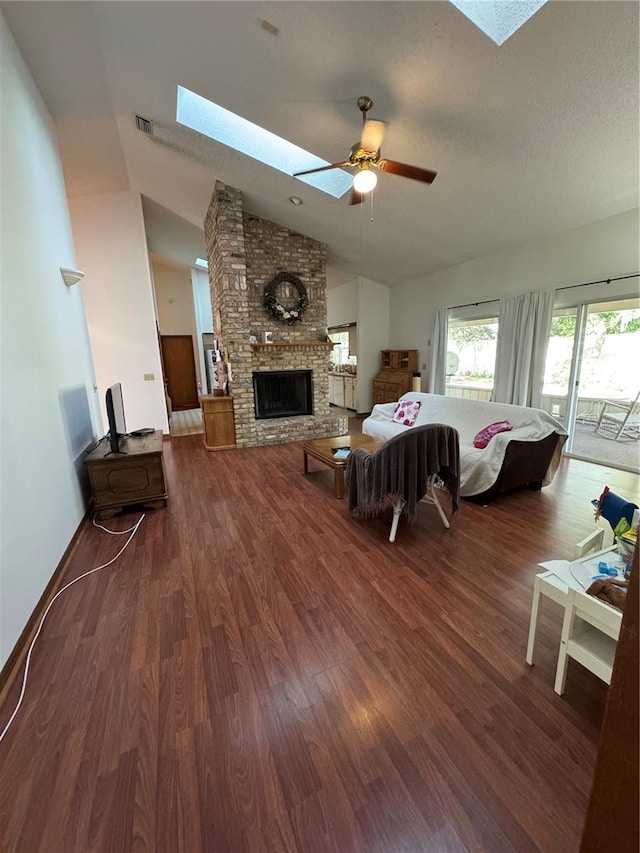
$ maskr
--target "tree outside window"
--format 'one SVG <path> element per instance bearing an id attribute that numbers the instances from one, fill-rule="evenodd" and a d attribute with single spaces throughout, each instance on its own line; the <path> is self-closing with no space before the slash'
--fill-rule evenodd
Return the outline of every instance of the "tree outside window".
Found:
<path id="1" fill-rule="evenodd" d="M 489 318 L 480 320 L 450 321 L 447 346 L 448 353 L 447 364 L 447 393 L 457 396 L 468 396 L 475 399 L 489 399 L 493 387 L 498 327 L 498 318 Z"/>

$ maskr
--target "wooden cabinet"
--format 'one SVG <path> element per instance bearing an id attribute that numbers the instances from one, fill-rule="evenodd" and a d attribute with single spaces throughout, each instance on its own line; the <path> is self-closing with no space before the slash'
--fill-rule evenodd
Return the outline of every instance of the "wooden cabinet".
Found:
<path id="1" fill-rule="evenodd" d="M 163 460 L 163 433 L 158 430 L 151 434 L 140 437 L 129 436 L 121 441 L 121 453 L 111 454 L 108 442 L 104 441 L 86 457 L 85 463 L 89 477 L 96 514 L 101 518 L 110 516 L 131 505 L 151 506 L 166 505 L 168 498 Z"/>
<path id="2" fill-rule="evenodd" d="M 374 379 L 372 387 L 372 405 L 398 401 L 397 400 L 403 395 L 412 389 L 413 372 L 417 372 L 418 350 L 381 350 L 381 369 Z"/>
<path id="3" fill-rule="evenodd" d="M 381 370 L 408 371 L 412 373 L 417 371 L 418 359 L 418 350 L 381 350 Z"/>
<path id="4" fill-rule="evenodd" d="M 233 398 L 229 396 L 201 395 L 200 402 L 203 416 L 204 438 L 204 445 L 207 450 L 223 450 L 235 447 L 235 428 L 233 402 Z"/>

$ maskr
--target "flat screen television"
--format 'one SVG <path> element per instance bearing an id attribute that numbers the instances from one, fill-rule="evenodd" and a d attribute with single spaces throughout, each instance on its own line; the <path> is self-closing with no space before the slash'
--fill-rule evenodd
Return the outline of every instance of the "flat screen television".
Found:
<path id="1" fill-rule="evenodd" d="M 106 408 L 108 423 L 110 447 L 110 453 L 120 453 L 120 443 L 126 434 L 126 427 L 121 384 L 117 383 L 107 389 L 106 394 Z"/>

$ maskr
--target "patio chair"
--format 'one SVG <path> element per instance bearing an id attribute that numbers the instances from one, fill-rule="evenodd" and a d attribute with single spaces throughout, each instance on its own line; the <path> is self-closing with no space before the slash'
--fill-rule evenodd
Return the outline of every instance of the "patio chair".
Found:
<path id="1" fill-rule="evenodd" d="M 601 410 L 594 431 L 599 432 L 602 426 L 612 424 L 616 431 L 615 440 L 619 439 L 625 434 L 630 437 L 640 438 L 640 391 L 634 400 L 630 402 L 606 400 L 601 401 Z M 614 411 L 608 411 L 611 406 Z"/>

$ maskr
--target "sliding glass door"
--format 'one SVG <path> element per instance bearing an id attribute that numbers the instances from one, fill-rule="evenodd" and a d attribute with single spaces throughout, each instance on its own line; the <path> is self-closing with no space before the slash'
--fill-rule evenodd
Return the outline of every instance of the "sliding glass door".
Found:
<path id="1" fill-rule="evenodd" d="M 556 310 L 553 316 L 545 373 L 542 407 L 565 424 L 570 436 L 564 451 L 579 458 L 617 467 L 640 469 L 640 441 L 631 433 L 616 437 L 616 430 L 594 429 L 605 401 L 621 403 L 631 400 L 638 394 L 640 382 L 640 299 L 629 299 Z"/>
<path id="2" fill-rule="evenodd" d="M 568 430 L 572 396 L 571 390 L 574 386 L 577 363 L 575 351 L 576 347 L 576 333 L 578 318 L 578 308 L 554 309 L 548 347 L 543 386 L 541 407 L 564 424 Z"/>

